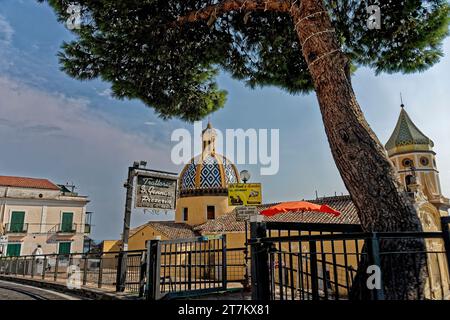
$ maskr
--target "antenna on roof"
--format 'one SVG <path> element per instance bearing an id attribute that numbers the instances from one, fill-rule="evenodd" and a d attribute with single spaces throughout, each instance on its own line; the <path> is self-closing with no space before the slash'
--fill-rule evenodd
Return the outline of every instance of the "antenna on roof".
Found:
<path id="1" fill-rule="evenodd" d="M 402 98 L 402 94 L 400 91 L 401 108 L 404 108 L 403 99 Z"/>
<path id="2" fill-rule="evenodd" d="M 315 190 L 316 200 L 318 199 L 318 192 L 319 191 Z"/>

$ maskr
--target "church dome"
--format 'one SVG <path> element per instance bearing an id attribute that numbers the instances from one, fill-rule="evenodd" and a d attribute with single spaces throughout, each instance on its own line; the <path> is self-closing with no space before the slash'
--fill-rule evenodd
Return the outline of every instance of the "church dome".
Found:
<path id="1" fill-rule="evenodd" d="M 227 195 L 228 190 L 227 188 L 229 183 L 239 183 L 239 175 L 236 166 L 228 159 L 225 156 L 215 152 L 215 141 L 216 133 L 209 122 L 207 128 L 202 132 L 203 148 L 203 153 L 195 157 L 185 166 L 180 175 L 179 182 L 179 186 L 180 196 L 199 195 Z"/>

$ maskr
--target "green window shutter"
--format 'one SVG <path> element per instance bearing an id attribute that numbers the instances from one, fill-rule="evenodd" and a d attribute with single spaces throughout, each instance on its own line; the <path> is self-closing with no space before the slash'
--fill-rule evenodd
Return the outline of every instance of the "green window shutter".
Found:
<path id="1" fill-rule="evenodd" d="M 59 244 L 59 248 L 58 253 L 61 254 L 70 254 L 71 248 L 71 242 L 60 242 Z"/>
<path id="2" fill-rule="evenodd" d="M 21 244 L 19 243 L 9 243 L 7 246 L 7 251 L 6 255 L 9 256 L 20 256 L 21 246 Z"/>
<path id="3" fill-rule="evenodd" d="M 61 231 L 66 232 L 71 232 L 73 229 L 73 213 L 69 212 L 63 212 L 62 217 L 61 227 Z"/>
<path id="4" fill-rule="evenodd" d="M 14 211 L 11 215 L 10 226 L 9 231 L 12 232 L 22 232 L 24 228 L 24 222 L 25 212 Z"/>

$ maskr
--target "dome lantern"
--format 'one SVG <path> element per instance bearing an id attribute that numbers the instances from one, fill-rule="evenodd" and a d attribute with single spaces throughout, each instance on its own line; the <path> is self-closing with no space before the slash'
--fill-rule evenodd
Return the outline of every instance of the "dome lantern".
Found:
<path id="1" fill-rule="evenodd" d="M 180 175 L 179 182 L 179 191 L 180 197 L 207 195 L 227 196 L 228 191 L 228 185 L 231 183 L 239 183 L 239 174 L 234 164 L 223 155 L 216 152 L 216 141 L 217 133 L 209 121 L 207 126 L 202 132 L 202 153 L 191 159 L 189 163 L 185 166 Z"/>

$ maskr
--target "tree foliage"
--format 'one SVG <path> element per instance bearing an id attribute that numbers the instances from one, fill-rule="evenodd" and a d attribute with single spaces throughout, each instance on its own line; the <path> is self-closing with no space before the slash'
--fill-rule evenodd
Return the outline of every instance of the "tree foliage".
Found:
<path id="1" fill-rule="evenodd" d="M 271 85 L 282 88 L 291 93 L 307 93 L 313 89 L 311 78 L 304 58 L 292 18 L 289 13 L 269 10 L 234 10 L 218 14 L 211 14 L 210 18 L 179 24 L 178 19 L 208 6 L 219 4 L 221 0 L 75 0 L 70 3 L 81 4 L 83 22 L 81 28 L 73 30 L 77 39 L 63 44 L 59 57 L 63 70 L 71 76 L 82 80 L 100 78 L 112 84 L 113 94 L 119 98 L 139 99 L 152 108 L 163 118 L 177 117 L 190 121 L 201 118 L 223 106 L 226 99 L 226 92 L 217 87 L 216 76 L 220 70 L 224 70 L 250 87 Z M 360 66 L 368 66 L 378 72 L 406 72 L 423 71 L 437 62 L 443 54 L 441 44 L 448 32 L 449 6 L 446 0 L 376 0 L 370 3 L 358 0 L 324 0 L 331 18 L 343 51 L 349 58 L 354 69 Z M 368 14 L 366 10 L 368 4 L 379 6 L 382 20 L 381 29 L 367 29 Z M 65 22 L 69 17 L 66 0 L 46 0 L 55 10 L 61 22 Z M 248 0 L 263 3 L 267 0 Z M 269 0 L 283 2 L 292 0 Z"/>

